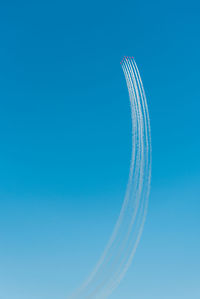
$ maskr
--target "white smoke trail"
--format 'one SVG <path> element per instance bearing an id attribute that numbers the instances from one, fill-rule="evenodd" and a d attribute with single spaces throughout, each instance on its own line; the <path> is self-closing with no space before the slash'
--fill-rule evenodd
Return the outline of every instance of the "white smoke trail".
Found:
<path id="1" fill-rule="evenodd" d="M 140 196 L 136 194 L 138 188 L 138 192 L 141 188 L 140 189 L 137 185 L 141 186 L 141 179 L 142 175 L 140 174 L 140 170 L 143 168 L 139 166 L 142 163 L 139 163 L 143 152 L 143 145 L 139 138 L 137 146 L 137 152 L 135 168 L 134 181 L 131 181 L 131 187 L 129 184 L 128 194 L 130 195 L 130 186 L 133 190 L 131 192 L 138 196 L 135 196 L 135 202 L 133 198 L 133 200 L 134 208 L 130 208 L 133 210 L 133 216 L 131 212 L 132 217 L 131 222 L 129 226 L 128 232 L 124 231 L 123 234 L 124 234 L 123 238 L 125 238 L 121 244 L 116 244 L 118 247 L 113 254 L 113 247 L 111 253 L 116 256 L 112 264 L 111 268 L 105 270 L 107 271 L 106 276 L 102 282 L 92 293 L 88 298 L 94 298 L 97 293 L 102 286 L 107 282 L 108 284 L 108 279 L 111 280 L 110 278 L 111 276 L 113 280 L 113 276 L 117 263 L 121 262 L 120 261 L 120 256 L 121 256 L 126 252 L 124 252 L 126 248 L 125 247 L 127 243 L 135 218 L 137 214 L 139 204 Z M 132 89 L 131 84 L 129 80 L 129 74 L 125 73 L 125 78 L 126 76 L 128 88 L 131 101 L 132 119 L 134 123 L 135 121 L 135 114 L 133 109 L 135 109 L 137 115 L 136 120 L 140 120 L 137 122 L 141 125 L 139 126 L 138 127 L 138 135 L 142 135 L 142 128 L 141 109 L 140 104 L 137 100 L 138 96 L 136 98 L 137 89 L 136 92 Z M 133 148 L 135 148 L 135 144 L 133 142 Z M 140 178 L 140 182 L 138 182 L 138 178 Z M 100 298 L 102 298 L 103 294 L 101 294 Z M 130 177 L 132 180 L 132 173 Z M 128 200 L 130 201 L 130 196 L 129 196 Z M 129 224 L 130 220 L 129 222 L 126 224 Z M 130 202 L 129 204 L 130 207 Z M 122 224 L 121 222 L 120 225 Z"/>
<path id="2" fill-rule="evenodd" d="M 132 152 L 131 161 L 128 184 L 124 200 L 119 217 L 109 241 L 98 263 L 86 281 L 71 298 L 106 298 L 118 285 L 124 276 L 132 261 L 141 236 L 146 216 L 147 210 L 151 176 L 151 148 L 150 125 L 148 110 L 145 93 L 139 72 L 135 61 L 131 58 L 125 57 L 122 62 L 122 68 L 124 72 L 129 94 L 131 110 L 132 128 Z"/>
<path id="3" fill-rule="evenodd" d="M 137 216 L 141 223 L 139 227 L 135 232 L 137 233 L 137 237 L 134 241 L 134 245 L 131 250 L 124 250 L 123 255 L 124 255 L 123 262 L 116 273 L 112 275 L 112 286 L 110 285 L 107 291 L 103 293 L 104 295 L 99 298 L 106 297 L 116 287 L 123 277 L 128 268 L 129 267 L 133 257 L 141 235 L 147 210 L 147 200 L 145 201 L 148 197 L 150 184 L 151 162 L 149 159 L 150 157 L 149 155 L 151 151 L 149 130 L 147 126 L 148 112 L 147 110 L 142 112 L 141 108 L 146 109 L 144 101 L 146 101 L 144 91 L 142 95 L 140 84 L 137 73 L 133 74 L 130 64 L 133 62 L 128 60 L 126 62 L 127 68 L 123 68 L 126 76 L 130 76 L 126 73 L 130 72 L 132 74 L 132 78 L 134 83 L 134 87 L 136 89 L 137 99 L 141 101 L 141 106 L 139 102 L 139 106 L 140 116 L 139 114 L 141 129 L 143 126 L 143 118 L 144 118 L 146 140 L 142 130 L 138 134 L 142 133 L 140 136 L 142 144 L 141 149 L 141 154 L 140 168 L 141 172 L 140 175 L 140 179 L 137 192 L 136 191 L 135 196 L 139 198 L 139 200 L 143 199 L 141 203 L 141 210 Z M 135 220 L 135 216 L 133 212 L 133 216 L 128 230 L 126 241 L 126 246 L 128 244 L 127 240 L 131 232 Z M 146 155 L 143 156 L 143 149 L 144 141 L 146 141 L 146 152 L 145 150 Z M 149 171 L 145 173 L 144 163 L 145 161 Z M 142 190 L 146 192 L 145 196 L 141 196 Z M 132 85 L 127 87 L 133 89 L 133 84 L 129 84 Z M 127 263 L 126 261 L 126 252 L 128 253 Z M 145 180 L 146 175 L 146 181 L 147 185 L 144 184 Z M 138 91 L 140 91 L 140 99 Z M 138 207 L 134 207 L 137 211 Z M 144 117 L 141 117 L 144 112 Z"/>

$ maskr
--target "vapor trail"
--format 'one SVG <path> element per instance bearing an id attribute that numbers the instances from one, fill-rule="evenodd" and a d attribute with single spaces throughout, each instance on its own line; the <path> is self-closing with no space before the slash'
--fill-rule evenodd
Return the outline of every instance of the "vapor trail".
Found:
<path id="1" fill-rule="evenodd" d="M 130 169 L 128 182 L 124 200 L 119 217 L 109 241 L 98 263 L 88 278 L 71 298 L 89 299 L 98 298 L 107 298 L 118 285 L 124 276 L 132 261 L 142 233 L 147 212 L 151 175 L 151 146 L 150 123 L 146 98 L 141 78 L 136 64 L 133 58 L 125 57 L 121 63 L 128 89 L 130 101 L 132 125 L 132 149 Z"/>

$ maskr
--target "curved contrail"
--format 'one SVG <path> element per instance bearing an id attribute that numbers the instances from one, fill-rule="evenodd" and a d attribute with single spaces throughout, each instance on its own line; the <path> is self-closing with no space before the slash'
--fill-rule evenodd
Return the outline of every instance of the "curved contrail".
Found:
<path id="1" fill-rule="evenodd" d="M 128 182 L 124 200 L 119 217 L 109 241 L 98 263 L 88 278 L 76 292 L 70 298 L 86 299 L 101 298 L 107 298 L 118 285 L 124 276 L 132 261 L 142 233 L 147 211 L 151 177 L 151 144 L 150 123 L 146 98 L 141 78 L 136 64 L 133 58 L 129 57 L 124 57 L 121 64 L 125 77 L 128 89 L 130 101 L 132 125 L 132 149 L 130 169 Z"/>

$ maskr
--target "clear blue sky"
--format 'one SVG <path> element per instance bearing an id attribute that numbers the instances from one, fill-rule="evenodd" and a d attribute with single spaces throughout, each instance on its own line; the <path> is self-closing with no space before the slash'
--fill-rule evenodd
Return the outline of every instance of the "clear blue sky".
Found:
<path id="1" fill-rule="evenodd" d="M 111 299 L 200 299 L 200 238 L 200 136 L 200 91 L 199 87 L 200 51 L 200 37 L 199 1 L 104 1 L 1 1 L 0 8 L 0 183 L 0 299 L 64 299 L 87 275 L 95 264 L 108 239 L 118 215 L 123 198 L 128 177 L 131 148 L 131 123 L 127 89 L 119 61 L 125 55 L 134 56 L 140 70 L 147 95 L 152 129 L 153 165 L 151 194 L 148 216 L 143 235 L 133 264 L 119 288 L 112 294 Z"/>

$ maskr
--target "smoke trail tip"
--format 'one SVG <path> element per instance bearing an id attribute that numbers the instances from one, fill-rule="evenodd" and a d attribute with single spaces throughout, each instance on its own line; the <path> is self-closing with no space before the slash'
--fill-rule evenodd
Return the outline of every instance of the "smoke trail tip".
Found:
<path id="1" fill-rule="evenodd" d="M 122 64 L 126 61 L 130 61 L 130 60 L 134 61 L 134 57 L 132 56 L 124 56 L 121 61 L 120 64 Z"/>

